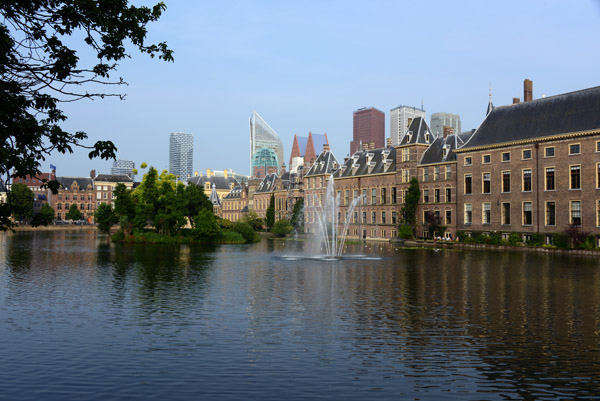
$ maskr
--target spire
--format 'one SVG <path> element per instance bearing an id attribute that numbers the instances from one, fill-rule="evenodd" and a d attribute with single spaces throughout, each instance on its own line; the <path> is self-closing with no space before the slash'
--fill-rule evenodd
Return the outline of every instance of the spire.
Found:
<path id="1" fill-rule="evenodd" d="M 492 101 L 492 93 L 491 84 L 490 82 L 489 95 L 489 101 L 487 109 L 486 116 L 490 114 L 490 113 L 494 108 Z"/>
<path id="2" fill-rule="evenodd" d="M 221 206 L 221 202 L 217 192 L 216 190 L 216 186 L 213 182 L 212 189 L 209 199 L 214 206 Z"/>

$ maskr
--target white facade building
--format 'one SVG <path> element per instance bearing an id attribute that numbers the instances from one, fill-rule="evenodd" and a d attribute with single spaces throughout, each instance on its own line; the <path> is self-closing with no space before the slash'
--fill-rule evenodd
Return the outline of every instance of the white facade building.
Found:
<path id="1" fill-rule="evenodd" d="M 392 140 L 392 145 L 396 146 L 401 143 L 408 128 L 413 120 L 418 117 L 425 119 L 426 115 L 425 110 L 419 108 L 406 106 L 399 106 L 390 110 L 390 137 Z"/>

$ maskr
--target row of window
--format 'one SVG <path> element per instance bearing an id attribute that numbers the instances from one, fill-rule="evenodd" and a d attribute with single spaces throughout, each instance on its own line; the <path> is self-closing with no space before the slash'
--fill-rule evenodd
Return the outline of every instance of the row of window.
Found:
<path id="1" fill-rule="evenodd" d="M 581 165 L 571 165 L 569 168 L 569 189 L 581 189 Z M 555 166 L 544 168 L 544 189 L 548 191 L 552 191 L 556 189 L 556 185 Z M 532 169 L 523 169 L 521 176 L 521 192 L 532 192 Z M 501 192 L 506 193 L 511 192 L 511 171 L 502 171 L 501 184 Z M 485 171 L 482 175 L 482 193 L 487 194 L 491 193 L 491 173 Z M 464 194 L 472 194 L 473 190 L 473 179 L 472 174 L 465 174 L 464 179 Z M 597 182 L 597 188 L 600 188 L 600 163 L 598 163 L 596 168 Z"/>
<path id="2" fill-rule="evenodd" d="M 577 155 L 581 154 L 581 143 L 575 143 L 573 144 L 569 144 L 569 150 L 568 155 Z M 544 147 L 544 157 L 546 158 L 555 157 L 555 146 Z M 521 160 L 528 160 L 532 159 L 532 149 L 525 149 L 521 151 Z M 511 162 L 511 152 L 501 152 L 501 162 Z M 482 157 L 482 164 L 487 164 L 491 163 L 491 154 L 483 154 Z M 473 160 L 472 156 L 468 156 L 464 158 L 464 165 L 469 166 L 473 164 Z M 596 141 L 596 152 L 600 152 L 600 141 Z"/>
<path id="3" fill-rule="evenodd" d="M 88 203 L 87 205 L 82 203 L 78 207 L 79 210 L 92 210 L 92 204 Z M 63 205 L 62 203 L 58 203 L 57 206 L 57 210 L 63 210 Z M 69 203 L 65 203 L 64 206 L 64 210 L 69 210 L 70 206 L 70 204 Z"/>
<path id="4" fill-rule="evenodd" d="M 348 206 L 356 199 L 360 197 L 361 201 L 360 202 L 361 205 L 375 205 L 398 204 L 398 192 L 396 187 L 383 187 L 379 189 L 379 195 L 377 188 L 363 189 L 360 194 L 358 189 L 350 190 L 349 189 L 337 191 L 337 198 L 340 199 L 342 206 Z M 309 199 L 309 206 L 312 206 Z M 321 199 L 322 201 L 322 194 Z"/>
<path id="5" fill-rule="evenodd" d="M 71 200 L 71 198 L 72 196 L 72 200 L 76 201 L 78 199 L 78 195 L 76 194 L 71 195 L 69 194 L 60 194 L 59 193 L 58 198 L 59 201 L 64 199 L 65 200 Z M 83 201 L 86 200 L 86 195 L 82 195 L 84 194 L 80 195 L 79 196 L 79 200 Z M 87 196 L 87 201 L 91 201 L 92 200 L 92 196 L 93 195 L 89 194 Z"/>
<path id="6" fill-rule="evenodd" d="M 426 210 L 423 213 L 422 223 L 425 224 L 427 223 L 427 215 L 428 213 L 432 213 L 434 217 L 440 221 L 440 222 L 443 221 L 443 224 L 447 225 L 451 225 L 452 223 L 452 211 L 450 210 L 446 210 L 444 211 L 444 215 L 442 217 L 441 211 L 437 210 L 432 211 Z"/>
<path id="7" fill-rule="evenodd" d="M 433 181 L 439 181 L 441 176 L 442 171 L 441 170 L 441 166 L 433 166 Z M 444 180 L 451 180 L 452 178 L 451 170 L 451 166 L 447 165 L 449 166 L 445 166 L 443 173 Z M 429 172 L 430 168 L 425 166 L 422 170 L 422 178 L 423 182 L 429 181 Z M 406 181 L 403 180 L 403 182 L 407 182 L 410 180 L 409 175 L 409 169 L 402 169 L 407 171 L 406 177 Z"/>
<path id="8" fill-rule="evenodd" d="M 369 213 L 365 211 L 361 212 L 359 216 L 359 211 L 354 211 L 352 216 L 350 222 L 354 224 L 390 224 L 394 225 L 398 224 L 398 215 L 396 211 L 392 211 L 391 215 L 383 211 L 379 213 L 373 211 Z M 305 212 L 305 219 L 306 223 L 316 223 L 316 214 L 312 211 Z M 348 218 L 348 212 L 343 213 L 338 211 L 338 220 L 342 225 Z M 371 220 L 367 220 L 369 216 Z"/>
<path id="9" fill-rule="evenodd" d="M 573 200 L 569 202 L 569 224 L 580 226 L 582 215 L 582 205 L 580 200 Z M 521 205 L 521 225 L 525 226 L 529 226 L 533 224 L 533 202 L 529 201 L 524 201 Z M 556 226 L 556 201 L 545 201 L 544 224 L 547 226 Z M 511 202 L 504 202 L 500 204 L 501 212 L 501 225 L 511 225 Z M 481 223 L 484 225 L 491 225 L 492 204 L 489 202 L 482 203 Z M 473 204 L 467 202 L 464 206 L 464 224 L 469 225 L 473 224 Z M 597 226 L 600 226 L 600 199 L 597 202 Z"/>
<path id="10" fill-rule="evenodd" d="M 441 194 L 442 192 L 440 188 L 434 188 L 433 191 L 433 197 L 430 196 L 430 189 L 423 189 L 423 203 L 428 203 L 432 202 L 437 203 L 442 203 Z M 445 190 L 445 195 L 444 202 L 448 203 L 452 202 L 452 188 L 448 187 Z"/>

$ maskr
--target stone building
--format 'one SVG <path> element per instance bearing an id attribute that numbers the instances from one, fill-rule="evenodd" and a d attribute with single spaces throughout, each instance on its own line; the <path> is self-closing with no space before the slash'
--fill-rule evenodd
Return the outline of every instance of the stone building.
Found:
<path id="1" fill-rule="evenodd" d="M 317 232 L 318 228 L 317 212 L 323 206 L 328 182 L 333 173 L 340 167 L 334 155 L 330 152 L 329 145 L 325 144 L 322 151 L 312 165 L 304 166 L 308 169 L 306 173 L 302 178 L 302 187 L 304 191 L 304 202 L 305 232 L 313 233 Z"/>
<path id="2" fill-rule="evenodd" d="M 243 181 L 241 184 L 233 188 L 227 195 L 222 198 L 222 218 L 234 222 L 239 221 L 248 211 L 248 187 Z"/>
<path id="3" fill-rule="evenodd" d="M 66 220 L 66 216 L 72 204 L 76 204 L 79 210 L 83 214 L 83 219 L 89 223 L 93 223 L 93 216 L 96 208 L 94 182 L 91 177 L 55 177 L 60 184 L 59 189 L 57 194 L 52 196 L 50 205 L 55 211 L 55 216 L 56 220 Z"/>

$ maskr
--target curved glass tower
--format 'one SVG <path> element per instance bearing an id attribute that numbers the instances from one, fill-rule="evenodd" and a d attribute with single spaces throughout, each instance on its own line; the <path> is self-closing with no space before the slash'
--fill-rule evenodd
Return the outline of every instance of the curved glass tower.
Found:
<path id="1" fill-rule="evenodd" d="M 283 144 L 276 132 L 266 123 L 259 114 L 254 111 L 250 118 L 250 138 L 251 152 L 250 156 L 251 168 L 251 173 L 254 177 L 255 165 L 254 166 L 255 157 L 255 153 L 264 148 L 272 149 L 277 157 L 276 162 L 278 163 L 283 161 Z M 281 165 L 277 165 L 277 174 Z M 255 166 L 260 168 L 265 166 Z"/>

